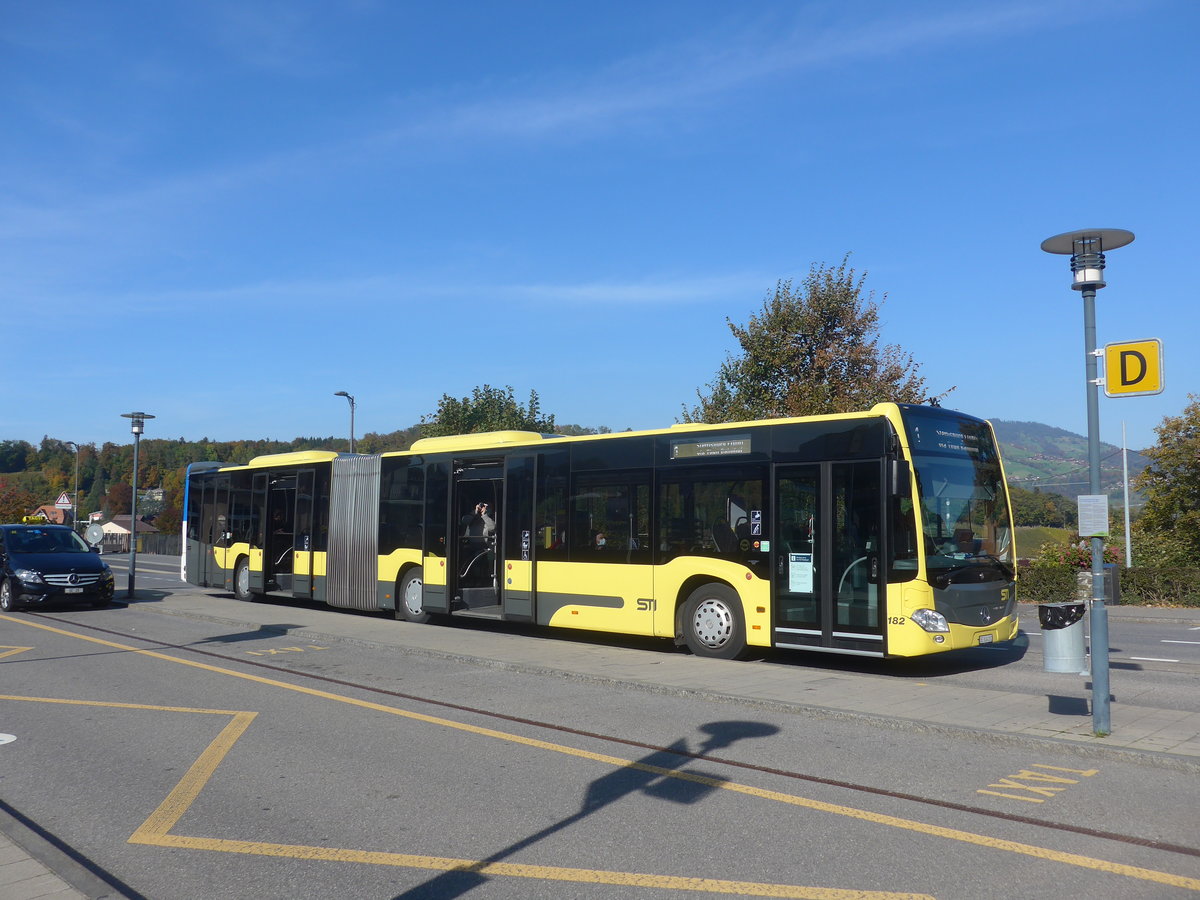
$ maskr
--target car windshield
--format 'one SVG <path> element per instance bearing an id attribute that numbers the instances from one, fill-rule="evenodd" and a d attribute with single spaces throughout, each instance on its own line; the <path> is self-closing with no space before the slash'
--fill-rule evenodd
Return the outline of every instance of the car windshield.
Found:
<path id="1" fill-rule="evenodd" d="M 1011 578 L 1014 566 L 1011 523 L 999 457 L 987 422 L 951 413 L 926 411 L 924 415 L 906 419 L 920 496 L 920 519 L 924 537 L 927 570 L 931 578 L 948 576 L 962 569 L 995 568 L 997 577 Z"/>
<path id="2" fill-rule="evenodd" d="M 7 544 L 10 551 L 16 553 L 90 553 L 88 546 L 79 536 L 69 529 L 15 528 L 7 531 Z"/>

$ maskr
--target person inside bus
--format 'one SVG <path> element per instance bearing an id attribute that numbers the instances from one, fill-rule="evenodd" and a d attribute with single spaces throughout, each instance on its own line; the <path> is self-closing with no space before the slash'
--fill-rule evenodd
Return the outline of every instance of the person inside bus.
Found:
<path id="1" fill-rule="evenodd" d="M 495 535 L 496 523 L 489 512 L 489 505 L 485 502 L 481 501 L 476 504 L 473 512 L 463 517 L 462 521 L 464 537 L 491 539 Z"/>

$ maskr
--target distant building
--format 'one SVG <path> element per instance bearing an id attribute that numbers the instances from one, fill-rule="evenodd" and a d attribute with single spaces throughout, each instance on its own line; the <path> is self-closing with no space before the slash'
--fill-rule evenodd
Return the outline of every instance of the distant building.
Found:
<path id="1" fill-rule="evenodd" d="M 113 516 L 112 520 L 102 525 L 104 536 L 102 543 L 103 552 L 129 552 L 131 529 L 131 516 L 127 515 Z M 139 537 L 151 534 L 158 534 L 160 530 L 139 516 L 137 523 L 136 530 Z"/>
<path id="2" fill-rule="evenodd" d="M 52 505 L 41 505 L 30 515 L 43 517 L 51 524 L 63 525 L 72 523 L 68 510 L 60 509 Z"/>

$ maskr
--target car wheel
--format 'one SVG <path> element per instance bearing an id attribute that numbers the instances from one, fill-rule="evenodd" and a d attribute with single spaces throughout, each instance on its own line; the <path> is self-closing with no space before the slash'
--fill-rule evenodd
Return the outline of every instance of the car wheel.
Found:
<path id="1" fill-rule="evenodd" d="M 234 595 L 239 601 L 251 601 L 255 598 L 250 586 L 248 558 L 242 557 L 236 563 L 233 577 Z"/>
<path id="2" fill-rule="evenodd" d="M 740 600 L 734 589 L 722 584 L 707 584 L 694 591 L 684 605 L 682 625 L 683 637 L 690 651 L 697 656 L 720 659 L 738 659 L 746 656 L 747 648 Z"/>
<path id="3" fill-rule="evenodd" d="M 423 609 L 423 570 L 417 565 L 408 570 L 401 580 L 397 598 L 396 618 L 418 624 L 425 624 L 431 621 L 432 615 Z"/>
<path id="4" fill-rule="evenodd" d="M 7 579 L 5 579 L 0 587 L 0 610 L 7 612 L 15 611 L 16 605 L 13 596 L 11 585 Z"/>

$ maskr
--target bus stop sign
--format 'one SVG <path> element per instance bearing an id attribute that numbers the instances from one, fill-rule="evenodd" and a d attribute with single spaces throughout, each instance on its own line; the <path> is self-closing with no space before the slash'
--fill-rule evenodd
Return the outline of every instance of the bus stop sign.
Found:
<path id="1" fill-rule="evenodd" d="M 1161 393 L 1164 388 L 1161 341 L 1157 339 L 1142 340 L 1107 344 L 1104 349 L 1105 369 L 1105 396 L 1116 397 L 1149 395 Z"/>

